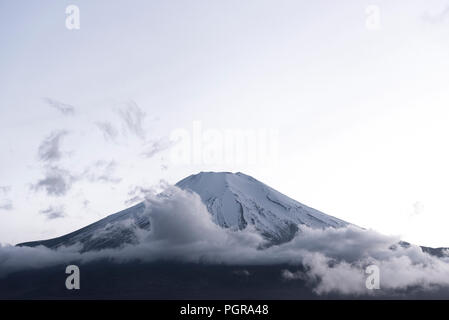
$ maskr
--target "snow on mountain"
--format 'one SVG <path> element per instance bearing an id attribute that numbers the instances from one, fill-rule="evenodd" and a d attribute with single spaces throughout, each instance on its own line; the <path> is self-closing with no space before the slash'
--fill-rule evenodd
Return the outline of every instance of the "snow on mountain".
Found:
<path id="1" fill-rule="evenodd" d="M 242 230 L 249 224 L 253 225 L 263 236 L 275 243 L 281 243 L 290 240 L 298 230 L 298 225 L 305 225 L 315 228 L 340 227 L 348 225 L 348 223 L 302 204 L 288 197 L 255 179 L 242 173 L 218 172 L 203 172 L 187 177 L 176 184 L 179 188 L 194 191 L 199 195 L 211 214 L 213 221 L 221 227 Z"/>
<path id="2" fill-rule="evenodd" d="M 242 173 L 218 172 L 202 172 L 190 176 L 178 182 L 176 186 L 182 189 L 192 191 L 198 194 L 212 216 L 212 220 L 219 226 L 233 230 L 243 230 L 250 224 L 263 236 L 274 244 L 289 241 L 299 231 L 298 225 L 305 225 L 315 228 L 342 227 L 348 225 L 348 223 L 306 206 L 286 196 L 253 178 Z M 128 243 L 138 242 L 135 231 L 139 229 L 150 230 L 150 216 L 143 214 L 146 205 L 142 202 L 132 207 L 109 216 L 83 228 L 63 236 L 47 240 L 30 242 L 19 244 L 19 246 L 33 246 L 43 245 L 50 248 L 73 245 L 78 243 L 82 245 L 81 251 L 97 250 L 118 247 Z"/>

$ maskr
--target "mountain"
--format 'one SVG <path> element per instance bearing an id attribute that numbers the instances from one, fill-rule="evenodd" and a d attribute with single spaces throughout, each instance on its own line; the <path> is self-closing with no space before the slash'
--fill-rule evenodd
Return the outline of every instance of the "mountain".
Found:
<path id="1" fill-rule="evenodd" d="M 199 195 L 217 225 L 234 230 L 241 230 L 250 225 L 254 226 L 256 230 L 273 244 L 285 242 L 291 240 L 298 231 L 298 225 L 305 225 L 315 228 L 342 227 L 349 224 L 346 222 L 306 206 L 288 197 L 257 180 L 242 173 L 218 172 L 202 172 L 190 176 L 178 182 L 176 186 L 182 189 L 193 191 Z M 83 228 L 63 236 L 47 240 L 22 243 L 18 246 L 33 246 L 43 245 L 50 248 L 73 245 L 79 242 L 82 246 L 81 251 L 95 250 L 118 247 L 127 243 L 135 243 L 137 239 L 134 232 L 137 228 L 150 230 L 151 226 L 149 217 L 141 214 L 146 207 L 143 202 L 132 207 L 109 216 Z"/>
<path id="2" fill-rule="evenodd" d="M 406 298 L 411 299 L 440 299 L 449 297 L 449 288 L 443 285 L 432 287 L 431 291 L 420 290 L 419 282 L 423 274 L 429 270 L 431 279 L 437 283 L 447 275 L 447 267 L 427 257 L 417 258 L 416 268 L 407 272 L 412 287 L 402 286 L 402 281 L 396 289 L 379 290 L 379 295 L 371 293 L 349 292 L 342 294 L 338 289 L 320 294 L 316 289 L 322 282 L 329 286 L 316 271 L 311 272 L 311 267 L 332 275 L 329 281 L 333 284 L 339 276 L 344 289 L 349 281 L 352 285 L 358 283 L 359 271 L 364 272 L 365 255 L 370 253 L 369 245 L 366 252 L 354 253 L 364 258 L 355 262 L 341 258 L 318 259 L 313 255 L 313 264 L 294 259 L 293 264 L 277 258 L 277 247 L 265 248 L 266 252 L 256 249 L 264 256 L 274 252 L 274 260 L 263 260 L 259 263 L 231 260 L 227 263 L 202 263 L 203 252 L 199 256 L 199 260 L 169 259 L 142 260 L 126 259 L 117 263 L 107 258 L 79 260 L 69 256 L 45 267 L 39 267 L 39 259 L 32 255 L 32 264 L 36 261 L 36 269 L 27 264 L 26 268 L 12 269 L 4 278 L 0 272 L 0 299 L 199 299 L 220 299 L 224 300 L 255 299 L 388 299 Z M 202 172 L 179 181 L 175 186 L 198 194 L 211 216 L 211 220 L 220 227 L 235 231 L 250 228 L 257 231 L 273 244 L 289 241 L 305 225 L 314 228 L 337 228 L 349 225 L 348 223 L 301 204 L 257 180 L 243 173 L 215 172 Z M 165 206 L 175 207 L 172 202 L 156 201 L 164 210 L 147 213 L 144 202 L 109 216 L 74 232 L 53 239 L 23 243 L 18 246 L 34 246 L 43 245 L 50 248 L 57 248 L 61 246 L 79 245 L 82 252 L 90 251 L 85 257 L 97 257 L 96 250 L 120 247 L 126 244 L 138 243 L 141 228 L 148 231 L 157 227 L 163 234 L 174 229 L 164 227 L 164 223 L 157 223 L 162 214 L 171 214 Z M 391 256 L 383 247 L 379 252 L 386 257 L 384 261 L 395 263 L 391 270 L 411 269 L 412 257 L 420 255 L 413 249 L 406 253 L 400 252 L 396 255 L 393 251 L 410 247 L 410 243 L 402 241 L 389 247 Z M 67 290 L 63 284 L 66 265 L 73 264 L 82 265 L 82 290 Z M 176 219 L 177 232 L 197 230 L 183 224 L 196 215 L 182 216 L 184 206 L 199 204 L 195 202 L 179 201 L 184 205 L 169 219 Z M 361 251 L 366 241 L 371 241 L 372 235 L 368 234 L 368 238 L 358 242 L 359 237 L 336 244 L 351 252 Z M 17 261 L 29 261 L 22 256 L 31 250 L 18 250 L 20 259 L 14 259 L 6 250 L 6 260 L 0 262 L 11 269 Z M 187 248 L 181 236 L 175 252 L 191 253 L 189 249 L 203 248 L 203 241 Z M 421 247 L 423 251 L 438 257 L 445 257 L 448 249 Z M 180 193 L 170 188 L 156 196 L 164 200 Z M 158 246 L 160 252 L 171 251 L 164 238 Z M 234 250 L 239 243 L 232 241 L 226 244 L 228 250 Z M 136 250 L 137 254 L 150 254 L 156 250 Z M 217 229 L 213 228 L 207 239 L 213 241 Z M 212 246 L 213 255 L 223 247 Z M 287 245 L 285 250 L 294 251 L 296 247 Z M 250 251 L 236 251 L 237 257 Z M 160 239 L 148 237 L 146 241 L 159 241 Z M 364 288 L 366 283 L 363 277 L 360 284 Z M 182 199 L 192 199 L 181 193 Z M 421 260 L 430 266 L 424 267 Z M 334 243 L 342 239 L 330 240 Z M 302 256 L 299 250 L 295 255 Z M 326 249 L 322 252 L 327 257 Z"/>

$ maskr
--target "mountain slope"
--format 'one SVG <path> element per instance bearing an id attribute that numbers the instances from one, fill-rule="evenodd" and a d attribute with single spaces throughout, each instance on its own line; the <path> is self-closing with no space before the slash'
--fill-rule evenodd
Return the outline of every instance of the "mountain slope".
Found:
<path id="1" fill-rule="evenodd" d="M 93 250 L 98 250 L 108 248 L 116 248 L 128 243 L 137 243 L 137 238 L 134 231 L 137 228 L 148 230 L 150 229 L 150 223 L 149 218 L 141 214 L 145 208 L 144 203 L 140 203 L 132 207 L 111 215 L 85 227 L 63 236 L 51 239 L 38 241 L 27 242 L 18 244 L 17 246 L 26 246 L 33 247 L 41 245 L 54 249 L 63 246 L 71 246 L 78 243 L 82 245 L 81 252 Z"/>
<path id="2" fill-rule="evenodd" d="M 348 225 L 348 223 L 306 206 L 286 196 L 253 178 L 242 173 L 216 172 L 202 172 L 190 176 L 178 182 L 176 186 L 182 189 L 196 192 L 201 198 L 211 215 L 214 222 L 221 227 L 236 230 L 241 230 L 251 225 L 260 233 L 274 244 L 291 240 L 298 230 L 298 225 L 303 224 L 315 228 L 341 227 Z M 42 245 L 51 248 L 81 244 L 81 251 L 97 250 L 117 247 L 129 243 L 135 243 L 137 239 L 134 232 L 137 228 L 150 230 L 150 220 L 148 216 L 143 214 L 145 207 L 143 202 L 132 207 L 109 216 L 83 228 L 63 236 L 47 240 L 22 243 L 18 246 L 35 246 Z"/>

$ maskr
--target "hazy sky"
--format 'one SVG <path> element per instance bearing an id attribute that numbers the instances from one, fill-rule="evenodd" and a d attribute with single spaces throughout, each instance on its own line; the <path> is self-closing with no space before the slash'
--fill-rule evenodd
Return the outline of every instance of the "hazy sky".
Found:
<path id="1" fill-rule="evenodd" d="M 162 179 L 172 183 L 199 171 L 239 171 L 247 173 L 300 202 L 347 221 L 388 234 L 400 235 L 406 240 L 422 245 L 449 246 L 446 228 L 449 222 L 448 184 L 449 90 L 449 2 L 440 0 L 424 1 L 275 1 L 260 0 L 124 1 L 120 0 L 28 1 L 0 0 L 0 242 L 13 243 L 57 236 L 74 230 L 130 205 L 146 189 L 155 185 Z M 238 160 L 241 152 L 230 153 L 226 146 L 226 137 L 240 130 L 255 134 L 256 149 L 252 142 L 240 149 L 248 152 L 248 157 Z M 72 4 L 79 6 L 80 29 L 69 30 L 66 26 L 66 7 Z M 230 142 L 243 142 L 237 137 Z"/>

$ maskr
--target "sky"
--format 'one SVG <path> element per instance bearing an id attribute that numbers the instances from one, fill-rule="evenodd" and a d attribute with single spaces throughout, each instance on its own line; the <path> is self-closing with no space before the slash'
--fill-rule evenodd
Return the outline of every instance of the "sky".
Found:
<path id="1" fill-rule="evenodd" d="M 0 0 L 0 243 L 13 243 L 54 237 L 70 232 L 131 205 L 149 188 L 157 188 L 161 180 L 173 183 L 200 171 L 239 171 L 250 175 L 298 201 L 346 221 L 418 244 L 438 247 L 449 246 L 447 189 L 449 154 L 446 144 L 449 133 L 449 93 L 447 86 L 449 42 L 449 2 L 441 0 L 421 1 L 294 1 L 252 0 L 132 1 L 24 1 Z M 71 4 L 79 9 L 79 29 L 73 28 L 73 11 L 65 12 Z"/>

